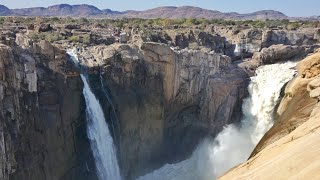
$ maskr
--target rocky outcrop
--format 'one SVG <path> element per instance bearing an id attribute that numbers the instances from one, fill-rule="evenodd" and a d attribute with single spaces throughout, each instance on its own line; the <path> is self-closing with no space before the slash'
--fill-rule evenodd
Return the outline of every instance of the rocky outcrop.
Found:
<path id="1" fill-rule="evenodd" d="M 36 18 L 30 19 L 40 22 L 34 25 L 21 23 L 18 17 L 5 19 L 5 26 L 0 33 L 0 133 L 0 179 L 53 179 L 97 179 L 87 139 L 83 99 L 81 94 L 82 86 L 79 73 L 67 59 L 66 52 L 41 39 L 51 40 L 62 49 L 77 46 L 81 51 L 80 58 L 82 65 L 81 70 L 88 73 L 90 86 L 102 105 L 111 132 L 117 148 L 122 172 L 125 179 L 132 179 L 158 168 L 166 163 L 174 163 L 189 157 L 196 146 L 205 136 L 215 136 L 227 124 L 238 122 L 241 117 L 242 98 L 247 94 L 248 75 L 253 75 L 258 66 L 283 60 L 296 59 L 311 52 L 319 38 L 311 27 L 310 32 L 268 29 L 258 29 L 245 26 L 215 26 L 203 30 L 200 26 L 189 28 L 181 26 L 167 27 L 145 26 L 138 29 L 129 26 L 122 30 L 132 37 L 128 44 L 117 44 L 122 29 L 114 28 L 114 24 L 86 22 L 80 25 L 69 25 L 59 24 L 57 20 Z M 285 91 L 285 97 L 278 109 L 279 126 L 269 132 L 253 154 L 258 153 L 269 145 L 296 128 L 317 112 L 314 108 L 319 91 L 317 76 L 318 64 L 311 61 L 301 67 L 301 79 L 291 82 L 288 88 L 295 91 Z M 70 6 L 59 6 L 52 8 L 66 8 Z M 34 40 L 27 39 L 27 35 Z M 301 104 L 304 108 L 295 104 Z"/>
<path id="2" fill-rule="evenodd" d="M 257 146 L 248 161 L 231 170 L 225 175 L 220 178 L 221 179 L 283 179 L 316 179 L 320 176 L 318 171 L 320 167 L 318 155 L 320 152 L 320 148 L 318 139 L 320 138 L 320 106 L 319 95 L 320 81 L 319 77 L 320 73 L 320 53 L 318 52 L 308 57 L 299 63 L 297 67 L 298 74 L 286 87 L 284 93 L 284 97 L 281 102 L 277 111 L 279 117 L 274 126 L 270 129 Z"/>
<path id="3" fill-rule="evenodd" d="M 144 42 L 158 42 L 165 43 L 171 46 L 183 49 L 187 48 L 197 50 L 206 48 L 225 55 L 230 56 L 234 60 L 242 59 L 260 56 L 261 55 L 266 56 L 264 61 L 277 60 L 281 58 L 285 60 L 295 58 L 302 58 L 315 49 L 318 41 L 316 35 L 317 33 L 315 29 L 302 30 L 281 30 L 263 29 L 246 27 L 232 27 L 228 28 L 222 27 L 212 27 L 212 26 L 202 30 L 196 29 L 187 31 L 178 29 L 160 30 L 155 34 L 141 34 L 142 37 L 149 36 L 143 39 Z M 163 31 L 167 33 L 159 33 Z"/>
<path id="4" fill-rule="evenodd" d="M 251 58 L 254 53 L 259 52 L 264 48 L 268 48 L 274 45 L 279 45 L 279 44 L 291 46 L 310 46 L 314 45 L 318 43 L 315 34 L 317 34 L 315 29 L 311 30 L 312 31 L 303 29 L 299 30 L 282 30 L 272 29 L 244 28 L 234 27 L 231 29 L 220 27 L 215 27 L 214 31 L 222 36 L 227 38 L 230 44 L 234 44 L 234 53 L 232 54 L 225 53 L 230 56 L 234 56 L 235 59 L 244 58 Z"/>
<path id="5" fill-rule="evenodd" d="M 85 107 L 83 102 L 82 91 L 82 83 L 77 75 L 78 73 L 67 60 L 66 53 L 52 46 L 49 42 L 43 41 L 37 44 L 27 40 L 21 35 L 17 35 L 16 45 L 0 44 L 0 161 L 0 179 L 5 180 L 15 180 L 22 179 L 26 180 L 89 179 L 96 179 L 95 173 L 95 169 L 86 134 L 86 123 L 84 111 Z"/>
<path id="6" fill-rule="evenodd" d="M 261 64 L 271 64 L 276 63 L 282 61 L 292 60 L 296 60 L 307 55 L 308 54 L 314 51 L 314 47 L 299 46 L 295 46 L 279 44 L 277 45 L 273 45 L 268 48 L 264 48 L 259 52 L 254 53 L 253 57 L 253 60 L 257 61 Z"/>
<path id="7" fill-rule="evenodd" d="M 129 45 L 105 46 L 99 46 L 83 51 L 82 55 L 84 63 L 91 67 L 91 71 L 98 72 L 101 68 L 105 88 L 110 94 L 120 122 L 120 129 L 119 138 L 120 157 L 123 174 L 130 179 L 151 171 L 161 166 L 165 163 L 172 163 L 187 158 L 198 144 L 200 140 L 207 136 L 214 135 L 221 131 L 224 125 L 238 121 L 241 116 L 241 107 L 242 99 L 246 94 L 248 79 L 246 73 L 231 62 L 229 57 L 210 52 L 195 50 L 187 50 L 175 51 L 163 44 L 153 43 L 144 43 L 141 48 Z M 91 87 L 101 87 L 100 81 Z M 99 99 L 103 99 L 104 93 L 100 91 L 101 95 Z"/>

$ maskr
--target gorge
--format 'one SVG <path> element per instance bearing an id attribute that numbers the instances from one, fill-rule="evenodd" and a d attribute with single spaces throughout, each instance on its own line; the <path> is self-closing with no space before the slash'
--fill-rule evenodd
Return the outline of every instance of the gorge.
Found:
<path id="1" fill-rule="evenodd" d="M 151 179 L 158 180 L 162 179 L 167 180 L 173 179 L 182 180 L 202 179 L 204 180 L 215 179 L 223 174 L 228 170 L 237 165 L 246 161 L 257 144 L 265 133 L 272 125 L 274 120 L 273 115 L 275 107 L 279 100 L 280 92 L 283 85 L 293 78 L 294 70 L 289 68 L 295 67 L 295 63 L 291 62 L 288 62 L 283 64 L 277 64 L 261 66 L 256 71 L 257 75 L 251 78 L 251 82 L 249 86 L 249 92 L 250 96 L 244 100 L 242 107 L 244 115 L 240 125 L 229 125 L 221 132 L 217 136 L 214 140 L 205 140 L 196 150 L 190 159 L 173 165 L 167 165 L 149 175 L 137 179 L 142 180 L 147 180 Z"/>
<path id="2" fill-rule="evenodd" d="M 116 34 L 117 28 L 97 20 L 77 20 L 42 18 L 34 18 L 36 25 L 25 24 L 19 17 L 6 17 L 1 31 L 0 48 L 0 180 L 124 180 L 183 179 L 188 180 L 277 178 L 282 173 L 287 175 L 281 179 L 298 175 L 312 177 L 320 166 L 310 158 L 308 154 L 316 156 L 319 150 L 317 142 L 318 130 L 320 86 L 319 29 L 311 27 L 302 27 L 295 29 L 280 27 L 269 27 L 257 28 L 250 25 L 195 25 L 191 27 L 169 25 L 161 27 L 155 25 L 132 27 L 129 20 L 120 31 L 127 33 L 128 42 L 117 43 L 122 38 Z M 277 163 L 282 171 L 273 170 L 272 163 Z M 289 167 L 300 169 L 299 173 L 288 171 Z M 309 148 L 305 153 L 300 147 L 305 143 Z M 301 165 L 291 162 L 289 157 L 295 158 Z M 51 35 L 57 35 L 58 39 L 52 39 Z"/>

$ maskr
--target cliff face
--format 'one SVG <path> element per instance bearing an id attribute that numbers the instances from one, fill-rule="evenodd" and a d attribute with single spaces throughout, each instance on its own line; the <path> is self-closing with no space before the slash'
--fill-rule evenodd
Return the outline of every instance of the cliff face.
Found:
<path id="1" fill-rule="evenodd" d="M 187 158 L 198 144 L 200 140 L 209 135 L 213 136 L 220 132 L 225 124 L 229 124 L 238 121 L 241 116 L 241 109 L 242 99 L 246 94 L 248 79 L 247 74 L 231 62 L 229 57 L 210 52 L 191 50 L 174 51 L 164 44 L 152 43 L 144 43 L 140 49 L 136 47 L 127 45 L 111 46 L 99 46 L 83 51 L 82 56 L 87 65 L 92 67 L 90 71 L 96 71 L 100 69 L 102 74 L 104 87 L 110 94 L 118 116 L 120 133 L 115 132 L 120 150 L 120 157 L 123 174 L 130 178 L 149 172 L 165 163 L 171 163 Z M 98 82 L 93 87 L 101 87 Z"/>
<path id="2" fill-rule="evenodd" d="M 33 44 L 18 34 L 16 42 L 19 46 L 12 42 L 2 42 L 9 45 L 0 44 L 0 161 L 0 179 L 5 180 L 18 180 L 20 179 L 29 180 L 84 179 L 95 179 L 94 168 L 89 147 L 90 147 L 86 137 L 86 124 L 84 112 L 85 107 L 83 102 L 82 91 L 82 83 L 78 76 L 69 76 L 74 73 L 77 74 L 71 67 L 72 67 L 67 61 L 66 53 L 52 46 L 49 42 L 43 41 L 38 44 Z"/>
<path id="3" fill-rule="evenodd" d="M 270 29 L 248 28 L 233 26 L 234 27 L 214 26 L 209 26 L 203 30 L 188 30 L 190 31 L 165 30 L 161 33 L 151 34 L 143 40 L 149 39 L 149 41 L 166 43 L 183 49 L 187 47 L 190 49 L 195 49 L 208 48 L 218 53 L 222 53 L 231 57 L 235 60 L 243 58 L 251 58 L 253 54 L 261 51 L 265 48 L 275 45 L 286 45 L 287 47 L 296 46 L 292 48 L 298 48 L 298 51 L 294 51 L 294 53 L 287 53 L 281 55 L 292 56 L 283 58 L 287 59 L 297 55 L 301 50 L 310 48 L 319 42 L 318 29 L 306 29 L 292 30 Z M 282 52 L 290 50 L 288 49 L 282 49 Z M 134 42 L 136 37 L 134 37 L 132 41 Z M 268 52 L 261 52 L 262 54 Z"/>
<path id="4" fill-rule="evenodd" d="M 177 29 L 170 34 L 167 30 L 150 27 L 152 31 L 161 31 L 165 37 L 157 36 L 153 38 L 131 34 L 132 39 L 131 44 L 96 45 L 112 43 L 117 40 L 114 36 L 108 41 L 113 31 L 110 27 L 97 28 L 102 25 L 51 25 L 45 21 L 40 25 L 15 25 L 1 32 L 0 44 L 0 169 L 0 179 L 52 180 L 59 179 L 96 179 L 95 168 L 86 134 L 85 107 L 82 95 L 82 84 L 78 73 L 68 61 L 64 51 L 59 50 L 45 40 L 35 44 L 24 36 L 51 34 L 57 33 L 63 38 L 54 42 L 60 48 L 72 47 L 77 43 L 66 40 L 83 35 L 88 35 L 90 42 L 77 44 L 85 48 L 81 53 L 80 59 L 87 68 L 91 88 L 98 97 L 106 116 L 110 130 L 118 150 L 119 159 L 123 176 L 127 179 L 132 179 L 158 168 L 166 163 L 174 163 L 188 158 L 197 145 L 204 137 L 214 136 L 221 131 L 224 125 L 236 122 L 241 118 L 242 99 L 247 95 L 248 74 L 252 74 L 258 65 L 304 56 L 313 50 L 313 45 L 318 42 L 319 36 L 315 36 L 315 28 L 309 33 L 299 31 L 256 29 L 244 27 L 212 27 L 206 31 L 198 29 Z M 309 89 L 313 97 L 317 96 L 318 81 L 309 84 L 318 67 L 316 63 L 308 63 L 309 70 L 301 71 L 302 76 L 288 85 L 285 98 L 279 107 L 279 126 L 271 130 L 256 148 L 254 155 L 289 133 L 309 119 L 317 101 L 309 97 Z M 255 52 L 253 59 L 234 62 L 233 60 L 249 57 Z M 167 44 L 145 42 L 147 41 L 163 42 Z"/>
<path id="5" fill-rule="evenodd" d="M 319 170 L 320 166 L 319 161 L 320 146 L 319 142 L 320 134 L 320 84 L 320 53 L 318 52 L 300 62 L 297 66 L 298 76 L 293 79 L 285 88 L 284 97 L 281 102 L 277 111 L 279 117 L 275 124 L 259 143 L 248 161 L 231 170 L 219 179 L 310 179 L 316 179 L 320 178 Z"/>

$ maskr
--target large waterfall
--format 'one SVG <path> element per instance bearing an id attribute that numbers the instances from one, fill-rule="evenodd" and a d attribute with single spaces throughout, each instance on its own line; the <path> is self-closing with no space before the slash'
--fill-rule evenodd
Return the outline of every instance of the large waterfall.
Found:
<path id="1" fill-rule="evenodd" d="M 106 122 L 103 111 L 99 102 L 93 93 L 85 76 L 81 73 L 81 78 L 84 84 L 83 90 L 83 94 L 85 98 L 86 106 L 87 129 L 87 133 L 90 140 L 91 147 L 95 161 L 96 166 L 98 175 L 100 180 L 121 180 L 121 177 L 117 159 L 117 155 L 113 140 Z M 74 52 L 68 52 L 74 62 L 78 63 L 78 58 Z"/>
<path id="2" fill-rule="evenodd" d="M 151 173 L 141 177 L 137 180 L 192 180 L 196 179 L 201 180 L 210 180 L 215 179 L 220 176 L 231 168 L 245 161 L 249 156 L 256 145 L 273 123 L 273 115 L 274 109 L 279 100 L 280 91 L 284 84 L 294 77 L 295 71 L 291 68 L 295 66 L 295 63 L 289 62 L 280 64 L 266 65 L 258 68 L 256 72 L 256 76 L 251 78 L 251 82 L 249 86 L 249 90 L 250 96 L 242 102 L 243 111 L 244 117 L 241 122 L 241 125 L 229 125 L 213 140 L 207 139 L 198 146 L 191 158 L 176 164 L 168 164 L 157 170 Z"/>

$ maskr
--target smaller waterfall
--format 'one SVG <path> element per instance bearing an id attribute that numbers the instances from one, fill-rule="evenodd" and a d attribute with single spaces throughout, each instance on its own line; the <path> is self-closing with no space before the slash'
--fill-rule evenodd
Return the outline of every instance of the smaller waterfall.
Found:
<path id="1" fill-rule="evenodd" d="M 121 180 L 121 177 L 117 157 L 116 149 L 114 145 L 113 140 L 106 122 L 102 108 L 98 100 L 93 93 L 85 76 L 81 73 L 81 78 L 84 84 L 83 90 L 83 94 L 85 99 L 86 105 L 87 131 L 88 137 L 90 140 L 91 149 L 94 157 L 98 176 L 100 180 Z M 78 59 L 75 52 L 70 51 L 72 52 L 68 52 L 75 64 L 79 63 Z"/>
<path id="2" fill-rule="evenodd" d="M 241 54 L 241 43 L 236 43 L 236 45 L 234 51 L 234 55 L 236 56 L 240 56 Z"/>
<path id="3" fill-rule="evenodd" d="M 242 104 L 244 116 L 240 127 L 235 125 L 229 125 L 218 135 L 214 141 L 206 140 L 198 146 L 191 158 L 176 164 L 168 164 L 157 170 L 151 173 L 141 177 L 137 180 L 192 180 L 213 180 L 227 171 L 231 168 L 243 162 L 247 159 L 254 148 L 259 141 L 266 132 L 273 124 L 273 115 L 274 109 L 278 101 L 280 92 L 284 84 L 294 77 L 295 72 L 292 68 L 297 63 L 289 62 L 285 62 L 287 63 L 267 65 L 260 67 L 256 70 L 256 76 L 251 78 L 251 82 L 249 88 L 250 97 L 244 100 Z"/>

